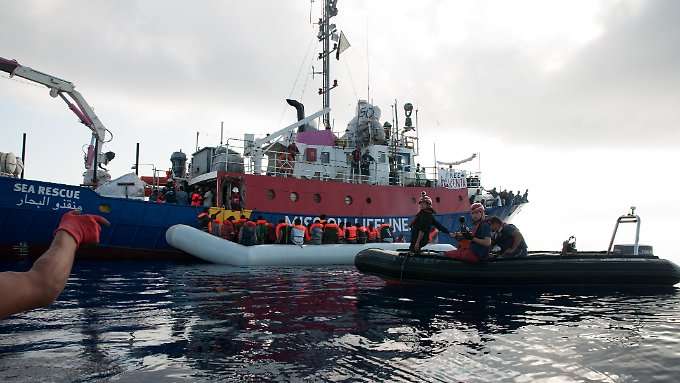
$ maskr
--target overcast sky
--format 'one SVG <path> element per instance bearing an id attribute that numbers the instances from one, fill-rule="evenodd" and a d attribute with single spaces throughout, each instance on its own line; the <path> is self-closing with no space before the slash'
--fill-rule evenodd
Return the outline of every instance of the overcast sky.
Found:
<path id="1" fill-rule="evenodd" d="M 576 234 L 581 248 L 600 249 L 607 245 L 616 216 L 635 204 L 643 218 L 642 240 L 655 246 L 659 255 L 680 259 L 673 251 L 672 218 L 680 214 L 676 165 L 680 164 L 680 2 L 671 0 L 499 1 L 339 1 L 335 22 L 352 44 L 340 62 L 333 62 L 332 77 L 341 83 L 332 95 L 334 128 L 341 132 L 353 114 L 357 98 L 367 98 L 370 77 L 370 98 L 388 117 L 392 102 L 412 102 L 419 110 L 422 163 L 430 167 L 435 158 L 452 161 L 480 151 L 484 185 L 524 190 L 528 186 L 531 203 L 515 219 L 533 249 L 556 249 L 569 234 Z M 115 137 L 106 149 L 118 153 L 110 168 L 114 177 L 130 171 L 136 141 L 142 144 L 141 162 L 167 168 L 173 150 L 193 151 L 198 130 L 202 147 L 219 143 L 219 121 L 225 121 L 226 136 L 241 137 L 246 131 L 261 134 L 274 131 L 295 120 L 295 112 L 283 102 L 288 96 L 304 101 L 308 115 L 320 108 L 320 77 L 310 78 L 311 66 L 318 69 L 315 21 L 320 13 L 320 0 L 204 1 L 193 6 L 180 1 L 42 1 L 4 2 L 0 16 L 0 56 L 73 82 Z M 21 133 L 28 133 L 27 178 L 78 184 L 82 173 L 81 146 L 89 142 L 89 133 L 58 99 L 51 99 L 46 89 L 4 78 L 0 78 L 0 113 L 2 117 L 0 151 L 21 152 Z"/>

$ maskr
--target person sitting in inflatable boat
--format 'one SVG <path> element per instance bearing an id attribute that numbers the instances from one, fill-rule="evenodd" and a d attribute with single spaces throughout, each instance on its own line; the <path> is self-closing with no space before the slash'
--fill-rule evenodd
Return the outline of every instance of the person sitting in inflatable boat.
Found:
<path id="1" fill-rule="evenodd" d="M 475 203 L 471 205 L 471 214 L 473 222 L 473 226 L 471 230 L 462 230 L 451 235 L 459 241 L 457 249 L 446 252 L 446 256 L 469 263 L 477 263 L 481 260 L 487 260 L 491 244 L 491 229 L 489 224 L 484 220 L 485 212 L 484 206 L 480 203 Z"/>

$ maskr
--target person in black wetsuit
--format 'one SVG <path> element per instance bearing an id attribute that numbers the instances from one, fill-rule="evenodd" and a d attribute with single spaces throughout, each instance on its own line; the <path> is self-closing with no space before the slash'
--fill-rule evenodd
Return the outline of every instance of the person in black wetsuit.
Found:
<path id="1" fill-rule="evenodd" d="M 435 218 L 436 213 L 432 207 L 432 199 L 423 192 L 419 201 L 419 211 L 411 223 L 411 241 L 409 249 L 410 252 L 417 253 L 429 242 L 429 234 L 433 226 L 445 233 L 450 234 L 449 230 L 438 222 Z"/>
<path id="2" fill-rule="evenodd" d="M 490 225 L 492 231 L 496 233 L 496 235 L 491 247 L 497 244 L 500 248 L 500 256 L 505 257 L 519 257 L 528 255 L 526 243 L 522 234 L 516 226 L 503 222 L 499 217 L 493 216 L 488 218 L 488 222 Z"/>

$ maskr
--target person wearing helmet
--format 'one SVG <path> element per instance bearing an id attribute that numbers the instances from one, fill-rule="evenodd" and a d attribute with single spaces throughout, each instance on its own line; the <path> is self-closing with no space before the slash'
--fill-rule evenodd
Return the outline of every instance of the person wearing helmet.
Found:
<path id="1" fill-rule="evenodd" d="M 470 230 L 463 230 L 453 233 L 452 237 L 459 241 L 459 245 L 457 249 L 445 253 L 446 256 L 469 263 L 477 263 L 481 260 L 487 260 L 491 244 L 491 229 L 489 225 L 485 220 L 485 212 L 484 205 L 480 203 L 474 203 L 470 206 L 473 225 Z"/>
<path id="2" fill-rule="evenodd" d="M 422 192 L 419 202 L 419 211 L 410 225 L 411 229 L 411 241 L 409 249 L 410 252 L 417 253 L 429 242 L 429 234 L 433 226 L 445 233 L 450 234 L 449 230 L 438 222 L 435 218 L 436 213 L 432 207 L 432 199 L 424 192 Z"/>

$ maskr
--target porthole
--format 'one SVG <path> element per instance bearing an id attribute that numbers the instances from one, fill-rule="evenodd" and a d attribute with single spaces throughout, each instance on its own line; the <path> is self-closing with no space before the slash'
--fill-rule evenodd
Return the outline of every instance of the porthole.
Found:
<path id="1" fill-rule="evenodd" d="M 369 204 L 373 203 L 372 202 L 372 199 L 369 197 L 366 198 L 366 203 Z"/>
<path id="2" fill-rule="evenodd" d="M 313 193 L 313 201 L 316 203 L 320 203 L 321 201 L 321 195 L 319 193 L 315 193 L 314 195 Z"/>
<path id="3" fill-rule="evenodd" d="M 299 197 L 298 193 L 294 192 L 291 192 L 290 195 L 290 199 L 292 202 L 296 202 L 299 198 Z"/>
<path id="4" fill-rule="evenodd" d="M 440 203 L 440 197 L 435 197 L 435 199 L 436 203 Z"/>
<path id="5" fill-rule="evenodd" d="M 273 189 L 269 189 L 266 191 L 266 195 L 267 199 L 272 200 L 275 198 L 276 194 L 274 190 Z"/>
<path id="6" fill-rule="evenodd" d="M 345 196 L 344 201 L 346 205 L 351 205 L 353 202 L 353 200 L 351 196 Z"/>

